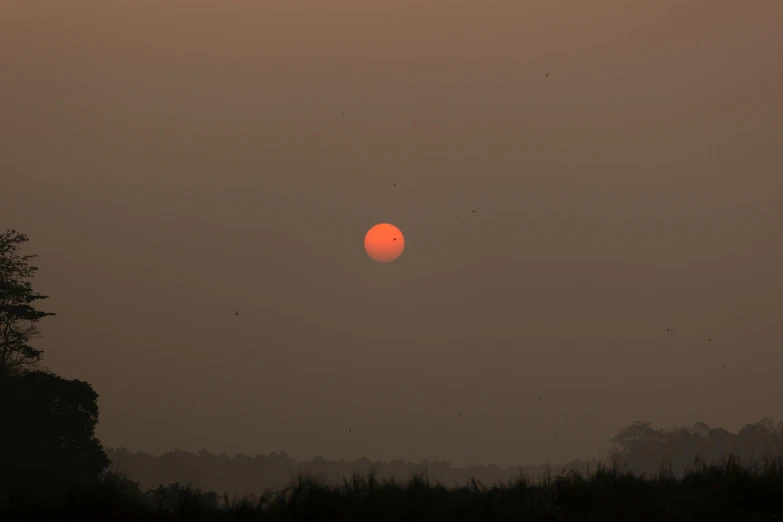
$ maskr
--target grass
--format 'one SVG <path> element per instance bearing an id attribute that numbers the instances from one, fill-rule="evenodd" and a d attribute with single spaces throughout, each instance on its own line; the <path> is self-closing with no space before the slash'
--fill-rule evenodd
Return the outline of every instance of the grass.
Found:
<path id="1" fill-rule="evenodd" d="M 141 492 L 137 484 L 122 476 L 107 474 L 93 489 L 71 492 L 47 503 L 17 494 L 12 495 L 0 519 L 8 522 L 26 520 L 77 521 L 302 521 L 380 522 L 423 521 L 459 522 L 464 521 L 498 522 L 513 521 L 679 521 L 783 521 L 783 458 L 769 458 L 750 466 L 742 466 L 734 457 L 709 465 L 698 459 L 681 477 L 662 467 L 655 476 L 639 476 L 603 466 L 588 474 L 572 472 L 557 477 L 545 476 L 534 482 L 522 478 L 503 484 L 485 485 L 475 480 L 465 487 L 451 488 L 429 481 L 426 475 L 415 476 L 404 482 L 390 480 L 378 481 L 373 474 L 352 477 L 341 484 L 326 484 L 312 477 L 301 475 L 279 490 L 262 492 L 259 496 L 234 499 L 176 484 Z"/>

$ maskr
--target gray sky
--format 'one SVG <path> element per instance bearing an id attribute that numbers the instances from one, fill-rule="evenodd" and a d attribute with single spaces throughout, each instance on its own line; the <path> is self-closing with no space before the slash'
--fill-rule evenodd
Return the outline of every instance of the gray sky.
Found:
<path id="1" fill-rule="evenodd" d="M 780 418 L 783 323 L 783 97 L 783 4 L 777 0 L 529 1 L 266 2 L 102 1 L 42 2 L 5 0 L 0 6 L 0 225 L 29 234 L 29 253 L 39 253 L 36 289 L 51 296 L 44 309 L 58 314 L 43 321 L 45 360 L 54 371 L 92 383 L 100 395 L 99 436 L 106 445 L 159 453 L 173 448 L 254 453 L 285 449 L 295 457 L 445 459 L 457 464 L 531 464 L 597 455 L 619 428 L 637 419 L 668 427 L 700 420 L 732 429 L 765 416 Z M 392 264 L 373 263 L 362 250 L 365 231 L 378 222 L 393 222 L 406 236 L 405 254 Z"/>

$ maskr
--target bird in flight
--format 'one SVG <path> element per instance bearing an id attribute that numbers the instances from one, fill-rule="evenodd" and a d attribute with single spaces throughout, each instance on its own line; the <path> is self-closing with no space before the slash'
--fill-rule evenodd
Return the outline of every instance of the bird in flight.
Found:
<path id="1" fill-rule="evenodd" d="M 239 315 L 237 310 L 235 313 L 236 317 L 237 316 Z"/>
<path id="2" fill-rule="evenodd" d="M 545 76 L 545 78 L 548 78 L 549 77 L 549 73 L 546 73 Z"/>

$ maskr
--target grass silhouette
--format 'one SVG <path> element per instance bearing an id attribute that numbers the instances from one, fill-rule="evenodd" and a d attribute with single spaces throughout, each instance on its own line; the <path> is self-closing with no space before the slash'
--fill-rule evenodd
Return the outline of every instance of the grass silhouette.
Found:
<path id="1" fill-rule="evenodd" d="M 601 466 L 585 475 L 572 471 L 558 476 L 546 475 L 534 481 L 524 478 L 488 486 L 474 479 L 467 486 L 451 488 L 429 480 L 426 474 L 412 476 L 408 481 L 377 480 L 374 473 L 355 475 L 339 484 L 327 484 L 311 476 L 299 475 L 283 488 L 235 499 L 175 483 L 142 492 L 137 484 L 122 475 L 106 473 L 98 486 L 89 491 L 73 491 L 56 499 L 41 500 L 33 495 L 17 492 L 10 495 L 0 514 L 0 519 L 6 521 L 34 520 L 127 521 L 338 521 L 342 522 L 455 521 L 676 521 L 729 520 L 756 521 L 783 520 L 783 458 L 767 457 L 750 465 L 743 465 L 733 456 L 721 461 L 708 464 L 697 458 L 685 473 L 679 476 L 664 466 L 654 475 L 635 475 L 613 467 Z"/>

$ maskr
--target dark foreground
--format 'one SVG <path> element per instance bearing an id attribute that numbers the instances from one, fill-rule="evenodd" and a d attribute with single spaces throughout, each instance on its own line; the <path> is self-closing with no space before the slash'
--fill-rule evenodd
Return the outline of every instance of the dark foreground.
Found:
<path id="1" fill-rule="evenodd" d="M 429 482 L 425 476 L 414 477 L 406 483 L 376 481 L 373 476 L 357 477 L 341 485 L 326 485 L 312 478 L 300 477 L 279 491 L 265 493 L 256 498 L 232 499 L 174 484 L 142 493 L 136 483 L 123 477 L 107 475 L 94 487 L 49 497 L 46 503 L 34 490 L 6 492 L 0 505 L 0 520 L 139 521 L 355 521 L 591 521 L 783 521 L 783 461 L 766 459 L 760 466 L 744 467 L 730 459 L 719 464 L 709 465 L 699 462 L 681 478 L 663 470 L 654 477 L 640 477 L 614 469 L 599 469 L 588 476 L 573 474 L 555 477 L 544 477 L 534 483 L 522 479 L 508 484 L 488 486 L 475 482 L 470 487 L 450 488 Z"/>

